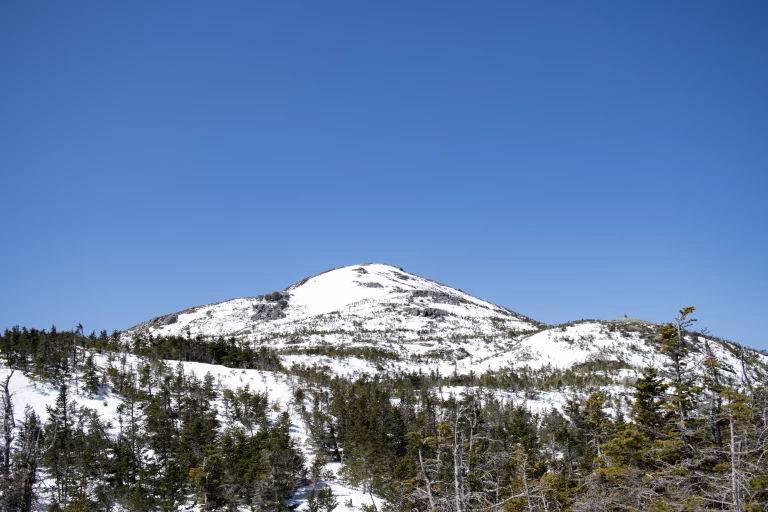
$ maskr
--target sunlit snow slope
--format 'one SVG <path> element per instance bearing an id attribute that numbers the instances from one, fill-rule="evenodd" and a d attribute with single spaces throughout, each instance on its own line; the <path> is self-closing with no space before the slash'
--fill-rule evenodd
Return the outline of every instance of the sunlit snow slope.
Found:
<path id="1" fill-rule="evenodd" d="M 177 313 L 155 318 L 126 331 L 125 340 L 140 335 L 172 335 L 210 338 L 227 337 L 276 350 L 287 368 L 295 364 L 326 366 L 329 372 L 341 375 L 382 371 L 436 371 L 443 375 L 476 373 L 526 367 L 536 370 L 549 368 L 590 370 L 596 364 L 613 369 L 615 377 L 634 377 L 645 365 L 658 363 L 658 353 L 653 342 L 658 334 L 656 324 L 630 319 L 611 321 L 585 321 L 552 327 L 445 285 L 414 275 L 394 266 L 370 263 L 339 268 L 305 279 L 279 292 L 196 307 Z M 713 338 L 710 348 L 734 376 L 743 372 L 741 347 Z M 706 355 L 702 337 L 693 342 L 693 359 L 703 359 Z M 768 357 L 749 350 L 750 365 L 766 366 Z"/>
<path id="2" fill-rule="evenodd" d="M 503 329 L 521 331 L 537 329 L 538 323 L 501 307 L 478 299 L 461 291 L 414 275 L 392 266 L 380 264 L 364 264 L 335 269 L 301 281 L 280 292 L 192 308 L 173 315 L 166 315 L 132 328 L 129 332 L 150 332 L 156 335 L 233 336 L 244 339 L 259 339 L 277 332 L 285 333 L 320 327 L 325 331 L 333 330 L 414 331 L 431 328 L 437 320 L 464 333 L 475 333 L 480 325 L 484 332 L 491 323 Z"/>

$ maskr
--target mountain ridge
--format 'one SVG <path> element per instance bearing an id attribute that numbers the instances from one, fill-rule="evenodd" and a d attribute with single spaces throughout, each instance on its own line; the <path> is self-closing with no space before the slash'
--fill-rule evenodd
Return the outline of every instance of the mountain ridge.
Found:
<path id="1" fill-rule="evenodd" d="M 626 318 L 607 320 L 582 319 L 557 325 L 549 325 L 442 283 L 410 273 L 399 266 L 371 262 L 334 268 L 302 279 L 280 291 L 200 306 L 154 318 L 124 331 L 124 339 L 129 340 L 137 336 L 183 336 L 208 338 L 233 338 L 254 347 L 266 347 L 277 352 L 284 364 L 307 364 L 308 360 L 337 374 L 420 371 L 427 367 L 444 374 L 452 372 L 458 374 L 497 372 L 509 368 L 556 368 L 562 370 L 581 367 L 601 361 L 626 371 L 615 374 L 616 380 L 637 376 L 643 367 L 654 364 L 659 356 L 655 342 L 661 325 L 645 320 Z M 749 351 L 759 368 L 768 368 L 768 356 L 714 336 L 689 333 L 692 351 L 703 360 L 703 340 L 712 341 L 716 353 L 734 373 L 738 373 L 740 352 Z M 378 354 L 375 358 L 349 355 L 362 352 Z"/>
<path id="2" fill-rule="evenodd" d="M 416 275 L 406 271 L 401 266 L 378 262 L 368 262 L 358 264 L 335 267 L 299 280 L 288 286 L 281 291 L 288 292 L 305 284 L 311 280 L 336 271 L 348 268 L 364 268 L 367 266 L 375 266 L 388 267 L 409 275 Z M 127 328 L 126 331 L 132 331 L 155 320 L 162 319 L 172 315 L 177 315 L 193 311 L 204 307 L 215 306 L 237 300 L 257 299 L 264 296 L 265 294 L 241 297 L 236 297 L 220 301 L 213 302 L 190 307 L 185 309 L 159 316 Z M 551 325 L 537 320 L 517 312 L 509 308 L 480 298 L 461 289 L 452 287 L 448 285 L 433 279 L 417 276 L 421 279 L 435 284 L 441 287 L 449 288 L 483 302 L 505 310 L 517 317 L 544 327 Z"/>
<path id="3" fill-rule="evenodd" d="M 15 328 L 0 337 L 0 381 L 17 403 L 18 423 L 34 410 L 50 431 L 56 427 L 64 407 L 82 417 L 83 437 L 88 433 L 86 418 L 104 418 L 98 445 L 117 455 L 131 432 L 139 431 L 134 458 L 153 471 L 145 499 L 164 495 L 163 478 L 169 474 L 179 487 L 171 510 L 210 510 L 207 499 L 225 487 L 202 486 L 211 464 L 247 461 L 256 468 L 272 462 L 262 456 L 279 448 L 292 462 L 280 492 L 269 491 L 276 509 L 313 510 L 313 493 L 320 488 L 346 499 L 338 503 L 340 512 L 400 511 L 403 498 L 422 500 L 414 510 L 454 510 L 451 487 L 433 488 L 444 495 L 440 507 L 425 503 L 423 490 L 374 483 L 372 467 L 384 478 L 388 467 L 410 467 L 402 482 L 410 486 L 425 480 L 425 463 L 413 461 L 409 451 L 387 452 L 392 445 L 457 454 L 441 459 L 462 468 L 461 456 L 492 465 L 517 455 L 506 446 L 518 446 L 524 430 L 539 438 L 539 448 L 532 453 L 555 474 L 573 479 L 574 498 L 590 504 L 591 496 L 582 492 L 605 468 L 593 465 L 603 450 L 615 450 L 627 429 L 626 414 L 642 423 L 634 406 L 640 399 L 656 408 L 674 447 L 681 427 L 670 408 L 681 407 L 697 418 L 701 433 L 722 425 L 715 407 L 732 405 L 743 389 L 760 399 L 761 383 L 768 382 L 768 355 L 702 332 L 691 331 L 688 307 L 675 320 L 680 327 L 631 318 L 608 320 L 581 319 L 552 327 L 443 284 L 383 263 L 339 267 L 301 280 L 280 291 L 204 305 L 157 317 L 116 335 L 86 336 L 81 330 L 48 332 Z M 246 478 L 242 490 L 216 499 L 251 505 L 255 495 L 261 500 L 275 479 L 270 471 Z M 154 441 L 173 437 L 179 452 L 172 460 L 189 461 L 180 473 L 169 473 Z M 55 462 L 46 462 L 41 504 L 58 503 L 56 488 L 61 479 Z M 475 439 L 508 436 L 483 460 L 485 450 L 461 452 L 467 445 L 449 429 Z M 366 467 L 373 447 L 382 447 L 387 464 Z M 486 510 L 490 501 L 503 506 L 507 499 L 491 492 L 475 510 Z M 130 493 L 111 498 L 123 504 L 113 510 L 133 510 Z M 675 399 L 690 390 L 698 396 L 696 408 Z M 90 475 L 88 493 L 97 497 L 100 483 L 98 475 Z M 108 456 L 101 461 L 118 475 L 125 467 Z M 257 450 L 232 449 L 233 439 L 247 440 Z M 231 489 L 239 474 L 233 470 L 220 473 Z M 638 446 L 648 446 L 651 460 L 658 446 L 642 437 Z M 708 469 L 713 477 L 729 483 L 728 472 Z M 87 474 L 94 456 L 84 456 L 80 465 Z M 713 449 L 730 446 L 713 435 Z M 438 475 L 434 452 L 426 464 Z M 209 443 L 193 446 L 202 431 Z M 650 400 L 641 396 L 651 385 L 655 390 Z M 559 509 L 584 511 L 590 508 L 567 508 L 570 498 Z M 555 431 L 565 435 L 554 448 Z M 568 458 L 572 456 L 584 459 L 578 466 Z M 484 425 L 487 431 L 479 435 L 474 427 Z"/>

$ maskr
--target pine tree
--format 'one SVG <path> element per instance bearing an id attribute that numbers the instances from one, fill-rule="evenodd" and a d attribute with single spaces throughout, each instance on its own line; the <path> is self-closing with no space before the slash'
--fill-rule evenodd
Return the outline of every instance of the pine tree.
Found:
<path id="1" fill-rule="evenodd" d="M 685 337 L 685 329 L 697 321 L 688 316 L 696 310 L 692 305 L 679 310 L 680 315 L 675 318 L 675 323 L 664 324 L 660 329 L 659 345 L 661 353 L 667 356 L 673 387 L 672 401 L 670 405 L 677 418 L 677 429 L 683 441 L 686 454 L 691 455 L 691 442 L 687 424 L 689 412 L 692 408 L 694 388 L 692 382 L 692 376 L 687 370 L 689 347 Z"/>
<path id="2" fill-rule="evenodd" d="M 318 491 L 317 496 L 318 510 L 324 512 L 333 512 L 337 508 L 338 504 L 337 498 L 333 495 L 331 487 L 326 487 Z"/>
<path id="3" fill-rule="evenodd" d="M 707 415 L 712 441 L 718 448 L 722 448 L 723 438 L 723 421 L 721 417 L 723 384 L 724 380 L 721 373 L 721 366 L 714 354 L 709 341 L 705 336 L 704 341 L 706 356 L 702 364 L 704 370 L 703 381 L 705 389 L 709 396 L 708 412 Z"/>
<path id="4" fill-rule="evenodd" d="M 268 429 L 268 434 L 262 455 L 268 469 L 268 485 L 263 488 L 262 499 L 268 506 L 282 511 L 283 502 L 297 485 L 301 471 L 304 465 L 303 458 L 290 435 L 290 418 L 287 412 L 283 412 L 276 423 Z"/>
<path id="5" fill-rule="evenodd" d="M 89 354 L 87 357 L 84 369 L 83 382 L 85 392 L 91 396 L 98 394 L 100 385 L 100 377 L 98 374 L 93 358 L 93 354 Z"/>
<path id="6" fill-rule="evenodd" d="M 607 398 L 604 392 L 594 392 L 586 399 L 584 421 L 585 429 L 590 439 L 590 445 L 595 449 L 598 459 L 602 457 L 601 444 L 607 440 L 612 426 L 609 418 L 604 411 L 607 405 Z"/>
<path id="7" fill-rule="evenodd" d="M 200 466 L 190 469 L 189 476 L 193 488 L 198 496 L 198 503 L 203 505 L 203 510 L 217 510 L 225 504 L 225 499 L 223 482 L 224 476 L 224 462 L 221 456 L 215 452 L 211 452 L 204 456 Z"/>
<path id="8" fill-rule="evenodd" d="M 46 452 L 46 464 L 50 469 L 55 482 L 53 490 L 56 502 L 66 505 L 72 490 L 76 484 L 72 478 L 72 462 L 75 456 L 73 438 L 74 423 L 73 418 L 75 412 L 74 406 L 69 399 L 69 391 L 66 384 L 62 384 L 59 389 L 59 393 L 53 408 L 48 406 L 47 410 L 49 418 L 45 425 L 45 436 L 52 440 L 52 448 Z"/>
<path id="9" fill-rule="evenodd" d="M 310 491 L 307 497 L 307 512 L 321 512 L 320 505 L 317 498 L 315 494 L 315 490 L 313 487 Z"/>
<path id="10" fill-rule="evenodd" d="M 2 482 L 0 489 L 0 510 L 4 512 L 30 512 L 37 499 L 35 490 L 38 479 L 38 470 L 42 460 L 44 439 L 42 427 L 39 419 L 31 407 L 27 406 L 25 410 L 25 415 L 20 425 L 12 458 L 10 478 Z"/>
<path id="11" fill-rule="evenodd" d="M 70 502 L 61 510 L 64 512 L 99 512 L 96 504 L 92 502 L 88 496 L 88 486 L 85 478 L 83 478 L 79 487 L 73 490 L 72 496 Z"/>
<path id="12" fill-rule="evenodd" d="M 635 384 L 634 400 L 631 410 L 633 419 L 640 433 L 651 442 L 659 438 L 669 419 L 666 396 L 667 386 L 654 367 L 649 366 L 644 369 L 641 377 Z"/>

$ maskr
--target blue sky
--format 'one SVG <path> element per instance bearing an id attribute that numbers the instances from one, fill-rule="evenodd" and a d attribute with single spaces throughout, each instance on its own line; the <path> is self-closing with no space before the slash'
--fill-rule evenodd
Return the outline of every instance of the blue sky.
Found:
<path id="1" fill-rule="evenodd" d="M 734 2 L 3 2 L 0 7 L 0 185 L 2 192 L 0 267 L 0 329 L 16 325 L 69 328 L 81 321 L 87 330 L 123 329 L 154 316 L 200 304 L 272 291 L 329 268 L 368 261 L 391 263 L 547 322 L 628 316 L 667 322 L 681 306 L 696 305 L 700 324 L 717 335 L 766 350 L 768 231 L 768 3 L 758 0 Z"/>

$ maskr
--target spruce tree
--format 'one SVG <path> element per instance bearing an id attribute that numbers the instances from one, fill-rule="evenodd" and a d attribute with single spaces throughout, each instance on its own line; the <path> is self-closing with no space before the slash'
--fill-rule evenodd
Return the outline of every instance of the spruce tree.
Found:
<path id="1" fill-rule="evenodd" d="M 650 366 L 644 369 L 641 377 L 635 384 L 634 400 L 631 410 L 633 419 L 640 433 L 652 442 L 659 438 L 669 419 L 666 394 L 667 386 L 654 367 Z"/>
<path id="2" fill-rule="evenodd" d="M 38 471 L 42 461 L 44 446 L 44 439 L 43 430 L 40 420 L 31 407 L 26 406 L 24 418 L 21 422 L 12 457 L 11 471 L 10 478 L 4 482 L 0 491 L 0 509 L 4 512 L 31 512 L 38 498 L 36 489 L 39 478 Z"/>
<path id="3" fill-rule="evenodd" d="M 692 408 L 694 389 L 692 376 L 688 370 L 688 363 L 689 345 L 685 337 L 685 329 L 697 321 L 689 317 L 696 309 L 692 306 L 683 308 L 679 311 L 680 315 L 675 318 L 675 323 L 667 323 L 660 328 L 659 344 L 661 353 L 667 356 L 669 372 L 673 385 L 673 395 L 670 405 L 677 418 L 677 430 L 683 441 L 686 453 L 690 456 L 691 450 L 691 442 L 687 422 L 689 413 Z"/>

